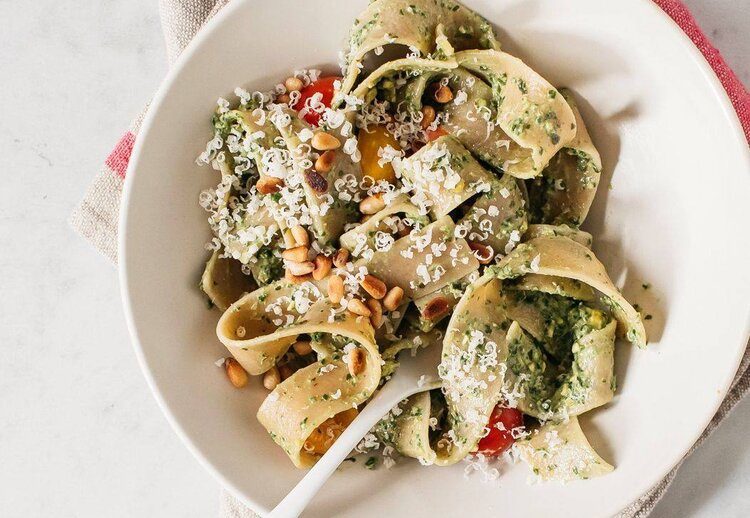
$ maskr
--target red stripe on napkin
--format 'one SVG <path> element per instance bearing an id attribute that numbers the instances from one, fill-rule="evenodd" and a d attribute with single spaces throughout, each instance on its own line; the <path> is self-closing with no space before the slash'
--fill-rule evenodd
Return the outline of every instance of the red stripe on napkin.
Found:
<path id="1" fill-rule="evenodd" d="M 106 166 L 109 168 L 120 177 L 124 179 L 135 141 L 135 135 L 131 132 L 126 132 L 120 139 L 115 147 L 105 161 Z"/>

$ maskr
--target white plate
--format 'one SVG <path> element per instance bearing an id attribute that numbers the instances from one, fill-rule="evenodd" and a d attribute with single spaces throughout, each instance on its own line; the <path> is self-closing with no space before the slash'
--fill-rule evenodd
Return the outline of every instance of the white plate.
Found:
<path id="1" fill-rule="evenodd" d="M 605 2 L 598 0 L 477 0 L 465 2 L 496 24 L 505 49 L 518 54 L 554 84 L 571 86 L 581 99 L 582 110 L 604 160 L 605 175 L 587 227 L 595 236 L 595 250 L 630 300 L 655 317 L 646 323 L 652 344 L 645 352 L 620 343 L 617 354 L 617 373 L 620 389 L 613 403 L 582 420 L 584 428 L 601 455 L 617 467 L 610 476 L 566 485 L 528 485 L 525 465 L 508 466 L 498 487 L 481 483 L 477 475 L 464 479 L 464 465 L 427 469 L 412 461 L 401 462 L 391 472 L 382 468 L 373 472 L 353 464 L 331 479 L 310 510 L 309 516 L 445 516 L 610 516 L 656 483 L 684 454 L 703 430 L 725 394 L 747 342 L 750 310 L 750 251 L 746 226 L 750 218 L 750 161 L 747 144 L 727 97 L 705 61 L 678 27 L 648 0 Z M 151 387 L 175 430 L 202 463 L 247 504 L 262 511 L 270 509 L 301 476 L 254 418 L 265 392 L 257 379 L 245 391 L 234 390 L 212 362 L 226 354 L 213 333 L 219 313 L 208 310 L 196 287 L 210 233 L 197 199 L 200 190 L 218 182 L 214 171 L 197 168 L 193 161 L 211 135 L 210 120 L 216 97 L 230 95 L 236 85 L 264 90 L 299 67 L 323 67 L 332 72 L 351 23 L 367 1 L 235 1 L 195 39 L 158 93 L 137 141 L 126 182 L 121 225 L 121 280 L 126 314 L 137 353 Z"/>

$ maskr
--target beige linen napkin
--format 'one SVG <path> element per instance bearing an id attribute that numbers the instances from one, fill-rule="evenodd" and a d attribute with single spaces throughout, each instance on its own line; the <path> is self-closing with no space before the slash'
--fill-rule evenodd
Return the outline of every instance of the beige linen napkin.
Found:
<path id="1" fill-rule="evenodd" d="M 117 261 L 117 229 L 121 191 L 130 154 L 143 117 L 143 112 L 133 122 L 130 128 L 117 144 L 91 185 L 82 202 L 72 214 L 71 221 L 73 228 L 113 262 Z M 230 0 L 160 0 L 160 12 L 170 66 L 174 63 L 181 52 L 207 20 L 228 4 Z M 745 89 L 723 60 L 716 49 L 712 47 L 687 10 L 678 0 L 653 0 L 682 27 L 708 59 L 727 90 L 750 140 L 750 97 Z M 708 426 L 686 457 L 702 444 L 748 392 L 750 385 L 750 353 L 746 352 L 740 367 L 727 396 Z M 643 518 L 649 515 L 670 485 L 682 461 L 653 488 L 619 513 L 618 518 Z M 227 492 L 223 491 L 220 514 L 224 518 L 257 518 L 256 514 Z"/>

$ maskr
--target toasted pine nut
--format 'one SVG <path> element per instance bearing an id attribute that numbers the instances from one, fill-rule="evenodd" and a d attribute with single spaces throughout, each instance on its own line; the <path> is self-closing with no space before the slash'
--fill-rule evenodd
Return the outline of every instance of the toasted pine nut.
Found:
<path id="1" fill-rule="evenodd" d="M 404 295 L 404 291 L 400 286 L 395 286 L 390 289 L 383 299 L 383 305 L 387 311 L 393 311 L 398 308 L 401 304 Z"/>
<path id="2" fill-rule="evenodd" d="M 241 388 L 247 385 L 248 381 L 248 374 L 235 358 L 226 358 L 224 364 L 225 370 L 228 377 L 233 386 L 237 388 Z"/>
<path id="3" fill-rule="evenodd" d="M 263 384 L 266 389 L 270 391 L 274 389 L 281 381 L 281 377 L 278 368 L 275 366 L 270 369 L 271 370 L 266 371 L 263 377 Z"/>
<path id="4" fill-rule="evenodd" d="M 307 246 L 299 246 L 287 249 L 282 252 L 282 256 L 286 261 L 301 263 L 307 261 L 308 255 L 309 250 Z"/>
<path id="5" fill-rule="evenodd" d="M 314 280 L 321 280 L 328 276 L 332 268 L 332 260 L 330 257 L 320 254 L 314 258 L 314 262 L 315 268 L 312 273 Z"/>
<path id="6" fill-rule="evenodd" d="M 281 94 L 276 97 L 275 102 L 278 104 L 288 104 L 290 100 L 290 96 L 288 94 L 284 93 L 285 94 Z"/>
<path id="7" fill-rule="evenodd" d="M 307 231 L 303 226 L 299 225 L 294 225 L 290 230 L 293 238 L 297 246 L 305 246 L 309 245 L 309 235 Z"/>
<path id="8" fill-rule="evenodd" d="M 293 374 L 294 374 L 294 369 L 288 364 L 283 364 L 278 367 L 279 373 L 282 380 L 286 380 L 288 378 Z"/>
<path id="9" fill-rule="evenodd" d="M 299 245 L 296 241 L 293 235 L 291 230 L 288 228 L 282 231 L 282 235 L 285 247 L 286 248 L 293 248 Z"/>
<path id="10" fill-rule="evenodd" d="M 371 313 L 370 319 L 372 324 L 375 329 L 379 328 L 381 326 L 383 319 L 383 309 L 381 304 L 379 300 L 373 299 L 372 298 L 367 300 L 366 305 L 370 309 Z"/>
<path id="11" fill-rule="evenodd" d="M 467 241 L 468 245 L 473 252 L 479 263 L 484 265 L 489 264 L 492 260 L 494 254 L 492 249 L 488 246 L 478 242 L 472 241 Z"/>
<path id="12" fill-rule="evenodd" d="M 288 268 L 285 272 L 285 280 L 286 280 L 295 284 L 301 284 L 309 281 L 313 279 L 311 274 L 302 275 L 298 276 L 293 275 Z"/>
<path id="13" fill-rule="evenodd" d="M 454 96 L 452 91 L 446 86 L 441 85 L 435 92 L 434 97 L 435 101 L 442 104 L 446 103 L 452 100 Z"/>
<path id="14" fill-rule="evenodd" d="M 293 275 L 296 276 L 303 276 L 312 273 L 315 267 L 314 263 L 310 261 L 298 262 L 294 262 L 290 261 L 286 263 L 287 270 Z"/>
<path id="15" fill-rule="evenodd" d="M 427 105 L 422 108 L 422 113 L 423 117 L 421 123 L 421 127 L 424 131 L 426 129 L 434 122 L 436 115 L 435 109 L 431 106 Z"/>
<path id="16" fill-rule="evenodd" d="M 289 92 L 298 91 L 302 89 L 304 85 L 301 79 L 292 76 L 285 80 L 284 85 Z"/>
<path id="17" fill-rule="evenodd" d="M 360 212 L 364 214 L 371 215 L 377 213 L 385 207 L 385 202 L 382 193 L 376 193 L 378 194 L 371 195 L 361 201 L 359 205 Z"/>
<path id="18" fill-rule="evenodd" d="M 236 329 L 235 333 L 237 337 L 237 338 L 241 339 L 245 337 L 246 333 L 246 328 L 243 326 L 238 326 Z"/>
<path id="19" fill-rule="evenodd" d="M 333 150 L 327 150 L 319 156 L 314 165 L 316 171 L 323 173 L 327 173 L 331 171 L 334 161 L 336 157 L 336 152 Z"/>
<path id="20" fill-rule="evenodd" d="M 387 287 L 383 281 L 376 277 L 368 274 L 363 279 L 360 283 L 363 289 L 371 296 L 375 299 L 382 299 L 385 295 L 387 291 Z"/>
<path id="21" fill-rule="evenodd" d="M 311 353 L 312 349 L 311 345 L 309 341 L 298 341 L 293 344 L 293 348 L 296 354 L 303 356 Z"/>
<path id="22" fill-rule="evenodd" d="M 333 263 L 336 267 L 340 268 L 344 268 L 349 259 L 349 252 L 346 248 L 341 248 L 334 254 L 333 259 Z"/>
<path id="23" fill-rule="evenodd" d="M 429 302 L 422 312 L 423 317 L 428 320 L 434 320 L 448 312 L 449 308 L 449 302 L 447 298 L 441 295 L 440 295 Z"/>
<path id="24" fill-rule="evenodd" d="M 267 176 L 263 176 L 256 182 L 256 187 L 259 193 L 265 195 L 274 193 L 279 191 L 284 185 L 284 180 L 274 177 Z"/>
<path id="25" fill-rule="evenodd" d="M 349 352 L 346 359 L 347 367 L 351 375 L 355 376 L 362 372 L 364 368 L 365 362 L 365 354 L 363 349 L 358 347 Z"/>
<path id="26" fill-rule="evenodd" d="M 340 147 L 341 143 L 338 138 L 328 133 L 320 131 L 313 135 L 311 142 L 312 147 L 317 150 L 323 151 L 336 149 Z"/>
<path id="27" fill-rule="evenodd" d="M 359 299 L 353 298 L 348 302 L 347 306 L 347 310 L 357 315 L 367 317 L 371 317 L 371 312 L 369 308 Z"/>
<path id="28" fill-rule="evenodd" d="M 333 275 L 328 278 L 328 283 L 327 290 L 330 301 L 334 304 L 339 304 L 343 297 L 344 293 L 344 284 L 343 279 L 337 275 Z"/>

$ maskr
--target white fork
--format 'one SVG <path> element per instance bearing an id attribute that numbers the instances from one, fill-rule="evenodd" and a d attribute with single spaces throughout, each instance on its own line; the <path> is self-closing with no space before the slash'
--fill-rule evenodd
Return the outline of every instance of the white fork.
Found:
<path id="1" fill-rule="evenodd" d="M 303 478 L 271 512 L 265 518 L 297 518 L 307 506 L 328 479 L 359 442 L 380 419 L 403 399 L 416 393 L 440 387 L 441 383 L 436 371 L 441 357 L 441 344 L 432 344 L 429 348 L 419 350 L 417 356 L 411 356 L 408 351 L 403 351 L 399 357 L 400 365 L 392 377 L 364 408 L 331 447 L 306 474 Z"/>

